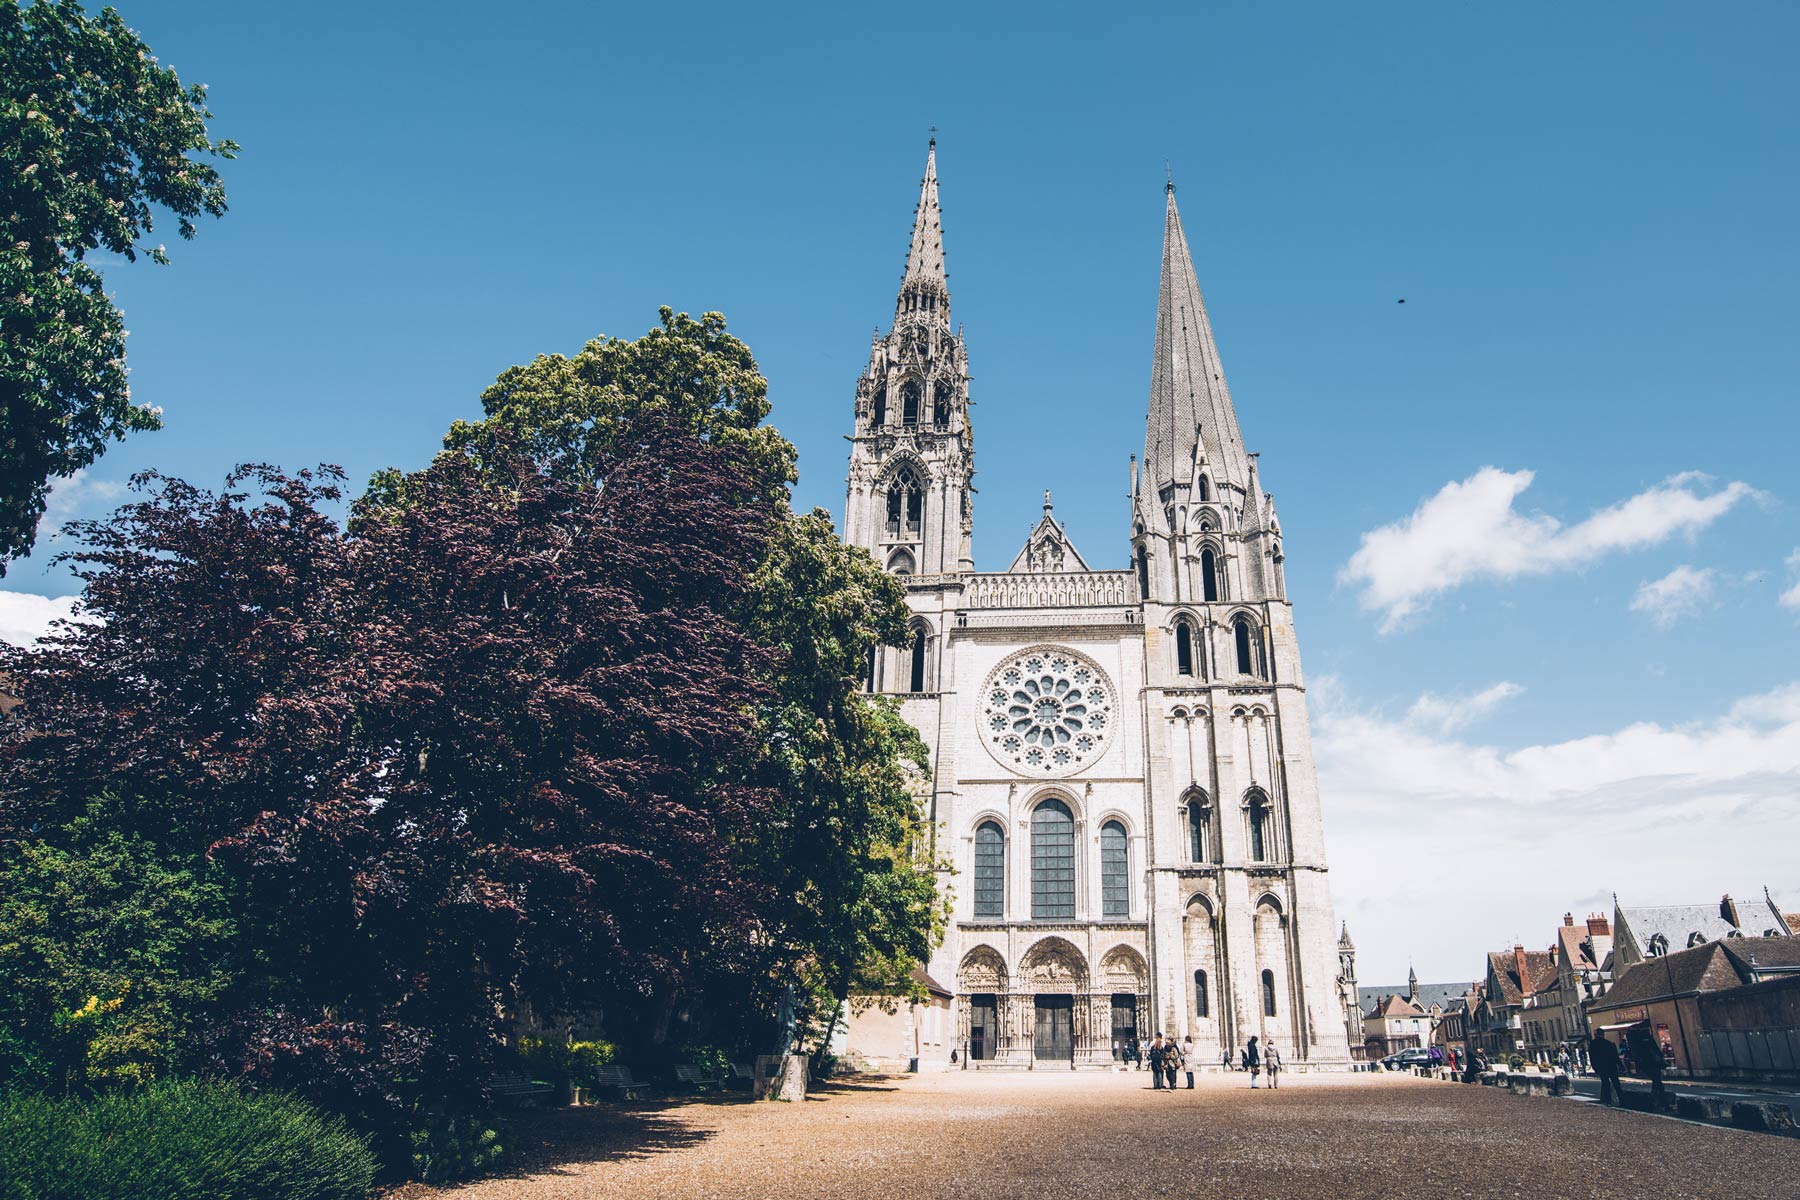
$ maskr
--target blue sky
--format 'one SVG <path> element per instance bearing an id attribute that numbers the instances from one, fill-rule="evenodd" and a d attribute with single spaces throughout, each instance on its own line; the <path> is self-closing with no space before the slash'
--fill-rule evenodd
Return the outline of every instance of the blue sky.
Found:
<path id="1" fill-rule="evenodd" d="M 58 516 L 102 512 L 130 472 L 151 466 L 213 485 L 237 461 L 418 466 L 506 365 L 650 327 L 658 305 L 725 312 L 770 377 L 775 422 L 801 449 L 800 503 L 840 510 L 853 389 L 873 328 L 890 318 L 930 125 L 938 126 L 946 253 L 976 377 L 978 567 L 1005 567 L 1050 488 L 1077 544 L 1097 567 L 1126 562 L 1126 456 L 1142 446 L 1167 160 L 1246 436 L 1280 505 L 1323 776 L 1336 893 L 1363 951 L 1365 980 L 1471 976 L 1487 947 L 1546 944 L 1563 910 L 1704 899 L 1768 884 L 1800 904 L 1800 590 L 1800 515 L 1800 297 L 1800 78 L 1791 68 L 1800 10 L 1778 4 L 1539 7 L 1264 5 L 930 10 L 922 21 L 882 7 L 362 5 L 271 6 L 123 1 L 124 16 L 185 80 L 210 84 L 216 132 L 245 147 L 225 171 L 232 209 L 162 267 L 117 264 L 106 276 L 127 316 L 135 396 L 165 409 L 167 429 L 117 447 L 54 502 Z M 57 596 L 73 589 L 41 552 L 2 581 L 11 591 Z M 12 595 L 0 621 L 29 622 L 32 601 Z"/>

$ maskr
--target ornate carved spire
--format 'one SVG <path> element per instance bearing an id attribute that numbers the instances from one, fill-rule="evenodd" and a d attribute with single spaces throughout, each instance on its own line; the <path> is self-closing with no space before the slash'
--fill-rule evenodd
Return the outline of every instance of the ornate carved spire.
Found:
<path id="1" fill-rule="evenodd" d="M 1212 330 L 1176 206 L 1173 182 L 1166 187 L 1165 235 L 1152 382 L 1145 446 L 1144 476 L 1152 494 L 1166 484 L 1186 482 L 1192 473 L 1196 450 L 1203 448 L 1217 480 L 1243 487 L 1248 483 L 1249 467 Z"/>
<path id="2" fill-rule="evenodd" d="M 949 296 L 942 238 L 941 220 L 934 135 L 929 143 L 926 167 L 905 269 L 896 306 L 896 325 L 908 317 L 930 319 L 948 329 L 950 323 Z"/>

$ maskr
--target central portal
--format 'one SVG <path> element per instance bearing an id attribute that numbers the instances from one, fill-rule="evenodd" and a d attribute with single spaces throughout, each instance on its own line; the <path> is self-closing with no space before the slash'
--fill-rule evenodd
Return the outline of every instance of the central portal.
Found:
<path id="1" fill-rule="evenodd" d="M 1034 1058 L 1041 1060 L 1073 1061 L 1073 995 L 1037 995 L 1035 1001 Z"/>

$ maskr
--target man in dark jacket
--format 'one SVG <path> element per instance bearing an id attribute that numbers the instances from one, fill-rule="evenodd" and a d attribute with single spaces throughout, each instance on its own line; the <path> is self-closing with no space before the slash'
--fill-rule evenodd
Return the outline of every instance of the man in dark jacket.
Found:
<path id="1" fill-rule="evenodd" d="M 1663 1083 L 1664 1056 L 1661 1046 L 1644 1023 L 1632 1027 L 1627 1034 L 1627 1041 L 1639 1075 L 1649 1080 L 1651 1087 L 1651 1110 L 1658 1112 L 1665 1111 L 1666 1095 Z"/>
<path id="2" fill-rule="evenodd" d="M 1600 1081 L 1600 1102 L 1610 1106 L 1621 1099 L 1619 1084 L 1620 1059 L 1618 1049 L 1605 1033 L 1596 1034 L 1589 1048 L 1589 1055 L 1591 1068 Z"/>

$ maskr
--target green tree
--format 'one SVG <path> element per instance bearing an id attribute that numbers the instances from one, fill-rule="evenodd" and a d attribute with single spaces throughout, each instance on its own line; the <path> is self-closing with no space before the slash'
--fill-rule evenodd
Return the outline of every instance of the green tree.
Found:
<path id="1" fill-rule="evenodd" d="M 227 199 L 215 167 L 191 155 L 235 156 L 236 143 L 209 139 L 204 87 L 184 87 L 110 7 L 91 19 L 76 0 L 0 1 L 0 566 L 32 549 L 52 479 L 70 476 L 100 457 L 108 441 L 161 426 L 156 410 L 132 402 L 127 384 L 124 321 L 86 256 L 101 249 L 135 261 L 142 240 L 153 231 L 153 204 L 174 212 L 182 238 L 194 237 L 198 215 L 224 213 Z M 168 262 L 160 244 L 145 251 L 155 262 Z"/>
<path id="2" fill-rule="evenodd" d="M 843 544 L 825 510 L 795 515 L 787 505 L 795 474 L 796 449 L 764 420 L 769 415 L 768 386 L 747 346 L 728 332 L 723 315 L 708 312 L 697 319 L 663 306 L 658 326 L 637 340 L 597 337 L 572 358 L 549 354 L 504 372 L 482 397 L 486 418 L 452 425 L 445 450 L 495 462 L 522 451 L 549 474 L 574 482 L 597 482 L 644 418 L 670 415 L 705 440 L 743 448 L 765 495 L 778 502 L 778 522 L 741 605 L 741 625 L 757 642 L 779 653 L 762 680 L 772 697 L 759 706 L 763 751 L 751 782 L 776 791 L 782 802 L 740 845 L 748 867 L 781 900 L 766 932 L 769 978 L 747 991 L 743 979 L 716 981 L 766 1012 L 777 1007 L 776 991 L 789 991 L 803 1024 L 828 1020 L 848 991 L 907 992 L 912 970 L 941 936 L 947 911 L 938 897 L 917 797 L 927 774 L 925 746 L 889 705 L 860 694 L 870 654 L 878 644 L 903 645 L 908 617 L 903 590 L 865 551 Z M 378 519 L 384 505 L 410 503 L 408 477 L 389 470 L 374 477 L 361 519 Z"/>
<path id="3" fill-rule="evenodd" d="M 117 830 L 119 804 L 107 798 L 59 835 L 60 845 L 45 841 L 16 842 L 0 855 L 0 980 L 0 1081 L 85 1092 L 140 1085 L 196 1060 L 196 1034 L 231 983 L 233 927 L 224 894 L 199 862 L 173 859 L 146 840 Z"/>

